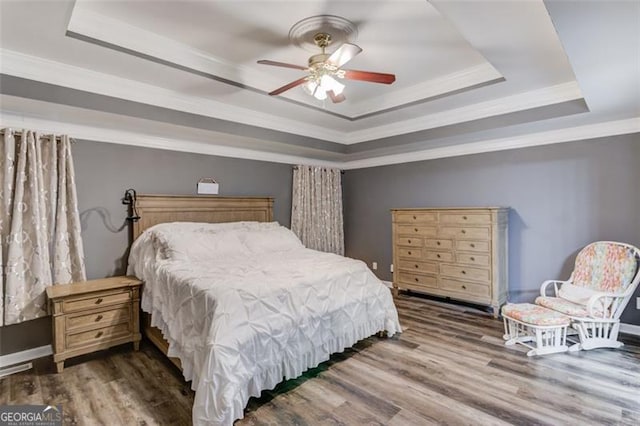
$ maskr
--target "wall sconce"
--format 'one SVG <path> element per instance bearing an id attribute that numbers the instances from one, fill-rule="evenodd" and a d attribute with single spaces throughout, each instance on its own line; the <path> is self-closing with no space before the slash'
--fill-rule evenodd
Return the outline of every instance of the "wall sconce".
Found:
<path id="1" fill-rule="evenodd" d="M 197 183 L 197 194 L 202 194 L 217 195 L 219 192 L 219 184 L 212 178 L 201 178 Z"/>
<path id="2" fill-rule="evenodd" d="M 129 210 L 130 214 L 126 218 L 127 221 L 136 222 L 141 218 L 138 214 L 136 206 L 137 199 L 137 195 L 134 189 L 131 188 L 126 190 L 123 198 L 122 199 L 122 204 L 131 206 Z"/>

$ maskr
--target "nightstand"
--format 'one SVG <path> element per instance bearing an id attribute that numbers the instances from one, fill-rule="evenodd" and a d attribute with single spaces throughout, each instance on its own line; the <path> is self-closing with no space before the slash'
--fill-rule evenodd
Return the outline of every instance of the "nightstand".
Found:
<path id="1" fill-rule="evenodd" d="M 89 353 L 125 343 L 133 342 L 134 350 L 138 350 L 141 337 L 139 329 L 139 306 L 141 281 L 133 276 L 121 276 L 76 283 L 54 285 L 46 289 L 50 311 L 53 316 L 53 355 L 58 374 L 63 371 L 65 359 Z"/>

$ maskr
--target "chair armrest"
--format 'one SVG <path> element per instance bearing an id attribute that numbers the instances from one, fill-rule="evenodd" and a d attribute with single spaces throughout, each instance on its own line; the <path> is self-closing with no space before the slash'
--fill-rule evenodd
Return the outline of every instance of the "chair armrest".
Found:
<path id="1" fill-rule="evenodd" d="M 561 285 L 568 282 L 569 281 L 555 280 L 548 280 L 543 282 L 541 286 L 540 293 L 542 297 L 547 297 L 546 291 L 548 286 L 552 284 L 553 284 L 554 288 L 554 297 L 558 297 L 558 291 L 560 287 L 558 285 L 559 283 L 561 287 Z"/>
<path id="2" fill-rule="evenodd" d="M 587 311 L 590 317 L 604 319 L 611 319 L 612 317 L 618 309 L 616 301 L 618 299 L 624 299 L 625 295 L 614 293 L 598 292 L 600 293 L 593 294 L 589 299 L 586 306 Z M 600 305 L 602 311 L 602 315 L 598 316 L 595 311 L 597 305 Z M 598 300 L 603 299 L 605 300 Z"/>

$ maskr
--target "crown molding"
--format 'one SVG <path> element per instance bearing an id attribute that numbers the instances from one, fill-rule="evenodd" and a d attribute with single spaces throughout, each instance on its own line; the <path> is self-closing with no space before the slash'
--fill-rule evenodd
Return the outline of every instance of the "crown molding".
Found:
<path id="1" fill-rule="evenodd" d="M 205 116 L 343 144 L 352 144 L 454 124 L 480 119 L 503 114 L 582 98 L 578 83 L 571 82 L 492 100 L 394 123 L 350 132 L 344 132 L 253 110 L 198 97 L 184 95 L 174 91 L 135 81 L 5 49 L 0 49 L 0 73 L 126 100 Z"/>
<path id="2" fill-rule="evenodd" d="M 358 169 L 429 160 L 468 155 L 548 145 L 625 134 L 640 133 L 640 116 L 629 119 L 612 121 L 539 132 L 511 137 L 493 139 L 463 144 L 402 153 L 345 162 L 342 166 L 343 169 Z"/>
<path id="3" fill-rule="evenodd" d="M 373 167 L 500 151 L 540 146 L 626 134 L 640 133 L 640 117 L 583 125 L 504 138 L 500 138 L 450 146 L 350 161 L 333 161 L 319 160 L 314 158 L 225 146 L 173 138 L 165 138 L 140 132 L 115 130 L 111 128 L 105 128 L 40 119 L 9 111 L 0 111 L 0 127 L 35 129 L 46 133 L 67 134 L 76 139 L 152 148 L 159 149 L 262 161 L 291 164 L 309 164 L 340 168 L 347 170 Z M 228 141 L 230 135 L 223 135 Z"/>
<path id="4" fill-rule="evenodd" d="M 346 144 L 354 144 L 392 136 L 436 128 L 485 118 L 569 101 L 583 98 L 577 82 L 572 81 L 553 86 L 465 106 L 391 124 L 369 128 L 357 131 L 353 131 L 348 134 Z"/>

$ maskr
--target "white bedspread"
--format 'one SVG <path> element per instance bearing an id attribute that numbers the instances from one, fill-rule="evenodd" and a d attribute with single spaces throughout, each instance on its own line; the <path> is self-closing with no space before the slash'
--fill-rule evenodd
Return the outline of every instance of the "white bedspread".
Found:
<path id="1" fill-rule="evenodd" d="M 147 230 L 133 245 L 129 261 L 129 272 L 144 280 L 142 310 L 152 314 L 153 325 L 159 328 L 170 343 L 169 355 L 181 359 L 185 380 L 192 380 L 192 388 L 196 391 L 192 423 L 230 425 L 241 417 L 250 396 L 259 396 L 262 390 L 271 389 L 283 380 L 298 377 L 305 371 L 329 359 L 330 354 L 342 351 L 362 339 L 385 329 L 390 336 L 401 330 L 390 291 L 361 261 L 302 248 L 292 250 L 225 256 L 207 260 L 164 259 Z"/>

